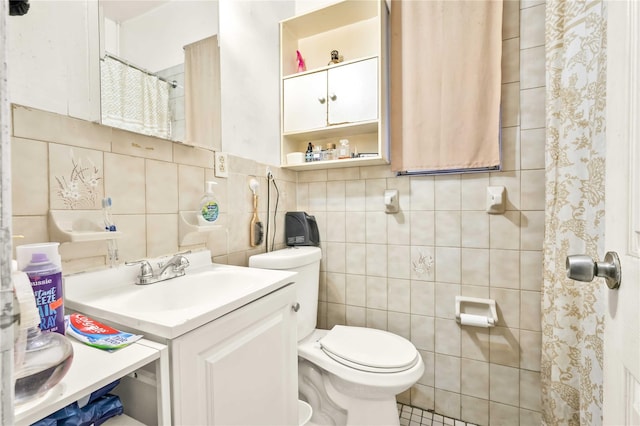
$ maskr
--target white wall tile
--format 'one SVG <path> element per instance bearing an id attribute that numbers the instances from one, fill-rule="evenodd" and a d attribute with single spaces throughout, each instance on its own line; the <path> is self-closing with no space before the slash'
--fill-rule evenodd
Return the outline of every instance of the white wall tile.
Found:
<path id="1" fill-rule="evenodd" d="M 13 166 L 11 170 L 12 198 L 12 215 L 47 215 L 49 208 L 49 185 L 58 186 L 56 181 L 49 181 L 48 145 L 43 142 L 17 138 L 12 138 L 11 151 L 11 161 Z M 98 183 L 102 186 L 102 182 Z"/>
<path id="2" fill-rule="evenodd" d="M 386 179 L 369 179 L 365 181 L 365 194 L 366 192 L 365 205 L 366 211 L 371 212 L 377 212 L 384 211 L 384 192 L 386 188 Z"/>
<path id="3" fill-rule="evenodd" d="M 460 285 L 448 283 L 441 283 L 435 282 L 435 305 L 436 309 L 435 314 L 437 318 L 455 319 L 455 297 L 460 295 Z"/>
<path id="4" fill-rule="evenodd" d="M 353 274 L 366 275 L 366 244 L 345 243 L 346 257 L 346 273 Z"/>
<path id="5" fill-rule="evenodd" d="M 345 207 L 346 211 L 362 212 L 366 210 L 365 199 L 366 201 L 366 195 L 365 180 L 355 180 L 353 181 L 347 181 L 345 184 Z"/>
<path id="6" fill-rule="evenodd" d="M 411 232 L 410 239 L 411 245 L 416 245 L 431 246 L 435 244 L 435 211 L 412 211 L 410 215 L 410 226 Z"/>
<path id="7" fill-rule="evenodd" d="M 388 277 L 388 272 L 387 260 L 388 256 L 388 246 L 384 244 L 366 244 L 366 272 L 368 276 L 379 277 Z"/>
<path id="8" fill-rule="evenodd" d="M 462 211 L 461 218 L 461 246 L 465 248 L 489 248 L 489 223 L 490 215 L 483 211 Z"/>
<path id="9" fill-rule="evenodd" d="M 461 210 L 461 179 L 459 175 L 448 175 L 446 176 L 436 176 L 434 184 L 435 192 L 435 210 Z"/>
<path id="10" fill-rule="evenodd" d="M 436 246 L 453 247 L 460 247 L 461 243 L 461 216 L 460 211 L 435 211 L 435 242 Z"/>
<path id="11" fill-rule="evenodd" d="M 346 241 L 346 221 L 345 214 L 344 210 L 342 211 L 331 211 L 327 212 L 326 237 L 327 241 L 336 242 L 342 242 Z"/>
<path id="12" fill-rule="evenodd" d="M 455 283 L 460 283 L 461 271 L 461 248 L 436 247 L 435 250 L 436 254 L 435 259 L 435 280 L 440 282 Z"/>
<path id="13" fill-rule="evenodd" d="M 411 314 L 411 341 L 419 350 L 434 351 L 434 336 L 435 338 L 434 327 L 435 323 L 434 318 L 420 315 L 415 315 Z"/>
<path id="14" fill-rule="evenodd" d="M 144 159 L 116 154 L 104 153 L 104 173 L 105 181 L 104 188 L 105 194 L 111 197 L 113 201 L 112 210 L 114 214 L 145 214 L 145 186 Z"/>
<path id="15" fill-rule="evenodd" d="M 346 303 L 349 305 L 364 307 L 366 306 L 366 279 L 364 275 L 346 275 Z"/>
<path id="16" fill-rule="evenodd" d="M 362 211 L 360 212 L 349 212 L 345 213 L 345 238 L 346 242 L 353 243 L 362 243 L 366 242 L 366 213 Z"/>
<path id="17" fill-rule="evenodd" d="M 519 369 L 495 364 L 490 364 L 489 371 L 490 369 L 490 397 L 492 401 L 517 406 L 519 403 Z"/>
<path id="18" fill-rule="evenodd" d="M 486 207 L 486 187 L 489 186 L 489 173 L 476 173 L 474 174 L 466 174 L 461 177 L 461 199 L 462 197 L 461 206 L 462 210 L 480 210 L 484 211 Z"/>
<path id="19" fill-rule="evenodd" d="M 520 253 L 516 250 L 490 250 L 490 271 L 491 287 L 495 288 L 499 287 L 503 288 L 518 289 L 520 288 Z"/>
<path id="20" fill-rule="evenodd" d="M 539 5 L 521 10 L 520 27 L 521 49 L 526 49 L 534 47 L 543 46 L 545 42 L 545 7 L 544 3 Z"/>
<path id="21" fill-rule="evenodd" d="M 467 395 L 487 400 L 489 397 L 489 363 L 471 359 L 461 358 L 461 393 Z M 470 421 L 478 421 L 476 418 L 466 418 Z"/>
<path id="22" fill-rule="evenodd" d="M 435 285 L 433 282 L 421 281 L 411 281 L 410 286 L 410 310 L 412 314 L 423 315 L 431 317 L 435 317 Z"/>
<path id="23" fill-rule="evenodd" d="M 486 249 L 461 249 L 461 280 L 462 284 L 466 284 L 480 286 L 489 286 L 489 280 L 490 251 Z"/>
<path id="24" fill-rule="evenodd" d="M 460 392 L 461 372 L 461 365 L 460 358 L 436 353 L 435 356 L 435 387 L 438 389 L 459 393 Z"/>
<path id="25" fill-rule="evenodd" d="M 435 352 L 438 353 L 456 356 L 460 356 L 461 352 L 460 325 L 454 320 L 435 318 Z"/>
<path id="26" fill-rule="evenodd" d="M 544 45 L 530 48 L 520 51 L 520 74 L 521 88 L 526 89 L 544 86 L 545 84 L 545 50 Z"/>
<path id="27" fill-rule="evenodd" d="M 335 303 L 346 304 L 346 283 L 345 274 L 328 272 L 326 274 L 326 288 L 327 290 L 326 301 L 330 303 Z"/>
<path id="28" fill-rule="evenodd" d="M 405 212 L 401 212 L 397 214 L 387 214 L 387 243 L 397 245 L 407 245 L 411 243 L 411 232 L 410 211 Z"/>
<path id="29" fill-rule="evenodd" d="M 326 205 L 327 211 L 336 212 L 345 212 L 345 181 L 329 181 L 326 186 L 327 194 L 327 200 Z"/>
<path id="30" fill-rule="evenodd" d="M 546 132 L 544 128 L 540 129 L 531 129 L 521 130 L 521 165 L 522 169 L 545 169 L 545 140 Z"/>
<path id="31" fill-rule="evenodd" d="M 159 213 L 178 213 L 178 177 L 177 164 L 152 160 L 145 160 L 145 182 L 146 212 L 150 214 Z"/>
<path id="32" fill-rule="evenodd" d="M 387 247 L 387 276 L 392 278 L 409 279 L 411 276 L 411 246 L 389 245 Z"/>
<path id="33" fill-rule="evenodd" d="M 411 282 L 408 280 L 388 278 L 387 282 L 388 294 L 387 296 L 388 310 L 398 312 L 411 313 L 411 308 L 412 297 L 411 290 Z"/>
<path id="34" fill-rule="evenodd" d="M 412 211 L 421 210 L 434 210 L 435 197 L 434 178 L 432 177 L 410 177 L 410 191 L 411 209 Z"/>

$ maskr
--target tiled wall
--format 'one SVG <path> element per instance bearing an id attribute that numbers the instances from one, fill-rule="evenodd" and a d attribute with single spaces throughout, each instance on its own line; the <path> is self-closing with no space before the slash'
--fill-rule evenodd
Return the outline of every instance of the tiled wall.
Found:
<path id="1" fill-rule="evenodd" d="M 421 352 L 426 365 L 425 374 L 413 388 L 399 396 L 400 401 L 479 424 L 540 425 L 540 299 L 544 213 L 544 4 L 536 1 L 522 2 L 505 1 L 503 80 L 503 172 L 431 177 L 395 177 L 388 167 L 365 167 L 294 173 L 271 166 L 280 192 L 276 247 L 281 246 L 285 210 L 305 210 L 317 217 L 320 228 L 323 252 L 319 314 L 321 328 L 339 324 L 362 325 L 390 330 L 411 339 Z M 222 211 L 221 222 L 227 230 L 212 232 L 206 244 L 217 262 L 246 265 L 248 255 L 264 249 L 249 247 L 249 223 L 251 215 L 250 177 L 256 176 L 260 183 L 260 217 L 266 222 L 266 194 L 265 165 L 230 156 L 229 178 L 214 178 L 212 152 L 126 132 L 67 117 L 22 107 L 14 107 L 12 155 L 13 233 L 25 236 L 14 244 L 48 241 L 48 209 L 98 209 L 103 196 L 112 196 L 116 223 L 125 236 L 118 242 L 122 261 L 157 256 L 205 245 L 179 246 L 178 211 L 195 209 L 206 180 L 217 180 Z M 458 294 L 496 299 L 500 318 L 498 326 L 490 329 L 460 327 L 454 320 L 454 296 Z M 106 248 L 104 241 L 61 245 L 65 274 L 105 266 Z M 485 192 L 488 185 L 501 185 L 507 187 L 507 212 L 501 216 L 485 213 Z M 397 187 L 400 195 L 400 214 L 384 214 L 383 190 Z M 75 167 L 83 170 L 82 178 L 71 174 Z M 272 187 L 272 211 L 275 200 Z"/>
<path id="2" fill-rule="evenodd" d="M 505 22 L 503 34 L 503 172 L 427 177 L 395 177 L 388 167 L 369 167 L 302 172 L 298 176 L 298 208 L 315 215 L 320 227 L 323 252 L 319 317 L 322 328 L 342 324 L 373 327 L 392 331 L 408 338 L 419 348 L 426 365 L 425 374 L 412 389 L 399 396 L 400 401 L 473 423 L 497 425 L 540 425 L 540 293 L 542 278 L 542 246 L 544 227 L 544 75 L 544 4 L 505 1 Z M 460 326 L 455 322 L 454 299 L 456 295 L 496 299 L 500 323 L 491 329 Z M 485 212 L 486 187 L 492 185 L 506 186 L 507 210 L 503 215 L 490 215 Z M 384 214 L 383 191 L 392 188 L 399 189 L 400 214 Z"/>
<path id="3" fill-rule="evenodd" d="M 267 186 L 265 165 L 233 156 L 229 156 L 229 178 L 214 178 L 213 152 L 132 133 L 56 114 L 14 105 L 12 133 L 12 178 L 13 234 L 25 236 L 14 241 L 14 245 L 49 241 L 48 211 L 70 209 L 100 209 L 102 197 L 112 197 L 115 223 L 124 236 L 118 243 L 120 262 L 172 254 L 182 250 L 206 247 L 212 250 L 215 262 L 246 265 L 248 256 L 264 250 L 264 246 L 251 249 L 249 242 L 249 225 L 252 213 L 252 195 L 248 181 L 254 176 L 259 182 L 259 216 L 266 226 L 266 207 Z M 207 180 L 215 180 L 218 200 L 221 206 L 221 215 L 217 222 L 225 227 L 212 233 L 199 244 L 181 245 L 179 231 L 179 211 L 196 210 Z M 64 274 L 102 267 L 106 264 L 106 242 L 65 243 L 60 246 Z M 295 173 L 270 166 L 280 192 L 277 223 L 283 224 L 284 211 L 295 210 Z M 281 247 L 284 233 L 281 225 L 276 229 L 275 248 Z M 271 212 L 274 208 L 276 192 L 272 186 Z"/>

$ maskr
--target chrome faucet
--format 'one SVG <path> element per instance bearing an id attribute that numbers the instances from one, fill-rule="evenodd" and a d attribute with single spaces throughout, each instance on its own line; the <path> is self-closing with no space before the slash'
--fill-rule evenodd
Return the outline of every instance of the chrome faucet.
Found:
<path id="1" fill-rule="evenodd" d="M 184 255 L 190 251 L 174 255 L 170 260 L 165 263 L 159 263 L 157 267 L 161 268 L 157 274 L 154 272 L 153 268 L 148 260 L 141 260 L 130 262 L 125 262 L 125 265 L 129 266 L 141 264 L 140 273 L 136 278 L 136 284 L 141 285 L 145 285 L 167 280 L 185 275 L 185 270 L 190 264 L 188 260 Z"/>
<path id="2" fill-rule="evenodd" d="M 175 254 L 166 264 L 162 265 L 159 274 L 158 272 L 158 277 L 162 277 L 167 275 L 167 279 L 175 277 L 185 275 L 185 270 L 190 264 L 187 258 L 182 255 L 184 254 Z M 169 272 L 166 271 L 169 270 Z"/>

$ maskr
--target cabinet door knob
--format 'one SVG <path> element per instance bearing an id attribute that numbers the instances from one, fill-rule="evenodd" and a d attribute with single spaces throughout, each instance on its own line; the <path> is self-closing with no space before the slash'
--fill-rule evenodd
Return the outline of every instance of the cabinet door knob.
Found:
<path id="1" fill-rule="evenodd" d="M 294 312 L 298 312 L 300 308 L 300 304 L 297 302 L 292 305 L 292 309 Z"/>
<path id="2" fill-rule="evenodd" d="M 318 97 L 318 99 L 319 103 L 324 104 L 326 102 L 326 98 L 324 97 Z"/>
<path id="3" fill-rule="evenodd" d="M 334 101 L 338 98 L 337 97 L 333 92 L 329 97 L 331 101 Z"/>

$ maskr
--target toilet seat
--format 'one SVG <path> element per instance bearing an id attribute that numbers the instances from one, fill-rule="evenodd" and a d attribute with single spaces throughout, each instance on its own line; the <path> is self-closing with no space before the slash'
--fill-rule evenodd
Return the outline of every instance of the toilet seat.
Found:
<path id="1" fill-rule="evenodd" d="M 323 352 L 336 361 L 351 368 L 372 373 L 394 373 L 407 370 L 419 363 L 420 357 L 414 345 L 403 337 L 382 330 L 360 327 L 337 325 L 318 341 Z"/>

